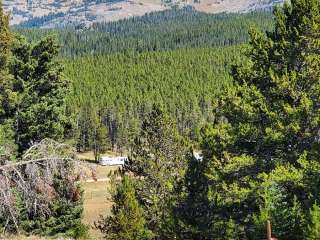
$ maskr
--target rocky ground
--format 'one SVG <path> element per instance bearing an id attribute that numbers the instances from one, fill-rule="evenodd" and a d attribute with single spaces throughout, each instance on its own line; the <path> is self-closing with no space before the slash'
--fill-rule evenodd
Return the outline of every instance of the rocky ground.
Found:
<path id="1" fill-rule="evenodd" d="M 82 24 L 89 25 L 94 22 L 103 22 L 114 21 L 134 16 L 140 16 L 151 12 L 164 10 L 169 8 L 174 5 L 185 6 L 192 6 L 197 10 L 209 13 L 230 12 L 245 12 L 257 9 L 271 8 L 275 4 L 280 3 L 284 0 L 3 0 L 4 9 L 11 14 L 11 25 L 15 25 L 20 24 L 31 19 L 38 19 L 42 17 L 46 19 L 41 27 L 45 28 L 62 27 L 69 24 Z M 47 15 L 51 16 L 49 19 Z"/>

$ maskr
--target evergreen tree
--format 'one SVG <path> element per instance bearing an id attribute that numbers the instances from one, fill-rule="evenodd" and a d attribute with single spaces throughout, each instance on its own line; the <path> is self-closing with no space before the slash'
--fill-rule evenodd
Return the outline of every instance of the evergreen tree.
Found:
<path id="1" fill-rule="evenodd" d="M 116 188 L 115 194 L 113 196 L 113 200 L 112 215 L 100 220 L 98 227 L 105 235 L 105 239 L 112 240 L 145 240 L 152 239 L 152 235 L 150 231 L 146 228 L 146 221 L 144 217 L 144 213 L 136 198 L 135 188 L 131 179 L 127 176 L 123 176 L 120 184 Z"/>
<path id="2" fill-rule="evenodd" d="M 1 84 L 5 79 L 6 81 L 5 77 L 7 76 L 7 66 L 8 58 L 10 53 L 10 49 L 12 41 L 12 35 L 9 29 L 9 17 L 3 12 L 2 1 L 0 1 L 0 60 L 1 80 Z"/>
<path id="3" fill-rule="evenodd" d="M 117 53 L 129 53 L 154 52 L 197 47 L 198 48 L 219 47 L 237 45 L 248 41 L 247 29 L 253 23 L 263 30 L 272 29 L 272 14 L 268 11 L 256 11 L 244 14 L 242 13 L 231 13 L 209 14 L 198 11 L 190 6 L 185 8 L 176 8 L 152 13 L 139 17 L 130 18 L 118 21 L 103 23 L 94 23 L 89 29 L 80 26 L 70 27 L 66 29 L 49 29 L 35 28 L 41 25 L 53 17 L 59 17 L 62 13 L 32 19 L 23 23 L 16 31 L 24 35 L 33 40 L 39 40 L 44 36 L 52 33 L 58 35 L 63 47 L 61 51 L 61 55 L 69 57 L 93 55 L 103 55 Z"/>
<path id="4" fill-rule="evenodd" d="M 0 165 L 1 165 L 5 164 L 8 160 L 12 160 L 12 161 L 16 159 L 17 147 L 14 141 L 15 134 L 13 130 L 11 124 L 7 123 L 8 124 L 0 124 Z"/>
<path id="5" fill-rule="evenodd" d="M 240 238 L 239 239 L 237 227 L 233 220 L 231 219 L 227 222 L 225 233 L 222 238 L 225 240 L 239 240 Z"/>
<path id="6" fill-rule="evenodd" d="M 219 239 L 221 228 L 231 217 L 239 229 L 238 235 L 243 239 L 261 239 L 256 235 L 251 233 L 254 222 L 254 214 L 258 214 L 261 201 L 264 197 L 261 190 L 265 183 L 275 182 L 281 191 L 278 208 L 288 212 L 295 208 L 296 214 L 287 214 L 290 221 L 295 223 L 295 231 L 288 226 L 284 229 L 275 229 L 274 235 L 286 239 L 303 239 L 304 224 L 298 224 L 308 213 L 311 204 L 319 197 L 318 192 L 317 181 L 310 181 L 311 177 L 318 180 L 319 156 L 320 107 L 318 103 L 320 96 L 320 59 L 319 48 L 320 2 L 316 0 L 293 0 L 283 6 L 275 10 L 275 30 L 264 35 L 254 29 L 250 33 L 251 39 L 248 53 L 249 61 L 233 69 L 234 87 L 226 89 L 225 93 L 215 101 L 215 120 L 214 124 L 204 129 L 202 146 L 204 159 L 201 163 L 203 167 L 203 174 L 207 179 L 203 194 L 210 203 L 206 209 L 210 213 L 210 223 L 207 227 L 210 231 L 203 239 Z M 273 225 L 281 226 L 284 220 L 278 219 Z M 268 211 L 271 219 L 277 219 L 275 213 Z"/>
<path id="7" fill-rule="evenodd" d="M 310 211 L 311 220 L 309 225 L 308 226 L 306 239 L 309 240 L 315 240 L 320 238 L 320 209 L 318 205 L 316 204 L 315 203 Z"/>
<path id="8" fill-rule="evenodd" d="M 69 122 L 66 112 L 66 96 L 69 92 L 68 83 L 62 74 L 62 66 L 55 59 L 58 53 L 59 47 L 52 38 L 46 38 L 34 45 L 27 42 L 22 38 L 17 38 L 13 51 L 14 59 L 10 65 L 11 73 L 17 81 L 16 89 L 19 97 L 19 101 L 14 118 L 16 134 L 16 143 L 18 144 L 20 152 L 28 148 L 32 142 L 37 142 L 45 138 L 50 138 L 60 140 L 64 137 L 65 129 Z"/>
<path id="9" fill-rule="evenodd" d="M 186 161 L 187 145 L 184 141 L 178 134 L 174 123 L 160 107 L 154 106 L 151 112 L 146 118 L 143 123 L 141 133 L 135 140 L 129 160 L 125 167 L 126 170 L 133 173 L 137 178 L 137 184 L 136 188 L 138 201 L 141 202 L 145 212 L 148 228 L 153 231 L 157 239 L 165 239 L 166 231 L 166 223 L 171 219 L 171 207 L 175 197 L 175 188 L 177 183 L 182 180 L 186 169 Z"/>
<path id="10" fill-rule="evenodd" d="M 2 5 L 2 1 L 0 1 L 0 154 L 1 156 L 0 165 L 6 161 L 4 160 L 14 159 L 16 154 L 16 147 L 14 142 L 13 123 L 10 118 L 13 116 L 17 101 L 17 95 L 14 89 L 14 80 L 10 74 L 8 69 L 9 59 L 11 55 L 11 50 L 13 39 L 12 35 L 9 28 L 9 18 L 3 11 Z"/>
<path id="11" fill-rule="evenodd" d="M 183 195 L 179 198 L 177 206 L 174 212 L 175 216 L 180 220 L 176 225 L 180 227 L 177 230 L 177 234 L 179 237 L 179 239 L 204 239 L 209 229 L 210 220 L 208 208 L 210 202 L 207 197 L 207 185 L 206 183 L 207 179 L 203 172 L 204 171 L 203 166 L 199 161 L 193 157 L 189 158 L 187 171 L 185 175 L 184 180 L 182 184 L 185 189 Z"/>
<path id="12" fill-rule="evenodd" d="M 79 150 L 94 150 L 95 128 L 106 127 L 108 131 L 107 143 L 111 143 L 113 150 L 124 152 L 128 151 L 134 139 L 139 134 L 144 118 L 150 113 L 153 104 L 164 105 L 168 114 L 175 122 L 180 134 L 186 137 L 191 137 L 194 143 L 199 139 L 199 129 L 208 121 L 213 119 L 211 99 L 220 94 L 222 85 L 228 84 L 230 77 L 228 73 L 229 64 L 238 60 L 238 47 L 231 48 L 211 49 L 187 49 L 168 52 L 146 53 L 140 55 L 122 54 L 102 56 L 92 56 L 66 60 L 66 74 L 71 81 L 72 90 L 68 99 L 68 109 L 75 116 L 74 121 L 76 129 Z"/>

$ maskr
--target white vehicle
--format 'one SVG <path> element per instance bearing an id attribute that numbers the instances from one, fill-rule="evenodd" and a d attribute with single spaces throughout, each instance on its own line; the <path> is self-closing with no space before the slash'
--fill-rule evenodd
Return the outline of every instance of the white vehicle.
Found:
<path id="1" fill-rule="evenodd" d="M 194 152 L 193 154 L 196 160 L 200 161 L 200 163 L 203 159 L 203 157 L 201 153 L 199 152 Z"/>
<path id="2" fill-rule="evenodd" d="M 126 157 L 111 157 L 103 156 L 102 158 L 101 156 L 99 163 L 101 164 L 99 165 L 106 166 L 123 166 L 125 162 L 128 158 Z"/>

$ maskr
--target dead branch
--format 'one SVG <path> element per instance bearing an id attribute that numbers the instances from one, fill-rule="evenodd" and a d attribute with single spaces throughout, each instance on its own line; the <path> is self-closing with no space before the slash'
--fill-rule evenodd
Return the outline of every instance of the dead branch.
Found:
<path id="1" fill-rule="evenodd" d="M 50 204 L 54 201 L 59 201 L 59 195 L 55 188 L 54 181 L 55 177 L 59 176 L 68 191 L 67 196 L 73 199 L 78 199 L 80 193 L 76 187 L 76 182 L 82 173 L 81 167 L 78 163 L 74 150 L 69 145 L 56 142 L 50 139 L 45 139 L 30 148 L 23 156 L 21 161 L 0 166 L 0 215 L 5 218 L 4 230 L 19 232 L 19 212 L 22 207 L 30 219 L 34 219 L 38 217 L 49 217 L 51 213 L 50 208 Z"/>

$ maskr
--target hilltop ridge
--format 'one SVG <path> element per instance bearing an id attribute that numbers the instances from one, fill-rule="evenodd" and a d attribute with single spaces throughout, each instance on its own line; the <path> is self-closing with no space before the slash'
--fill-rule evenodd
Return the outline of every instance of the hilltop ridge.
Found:
<path id="1" fill-rule="evenodd" d="M 42 28 L 47 28 L 64 27 L 68 25 L 76 25 L 81 24 L 86 25 L 90 25 L 95 22 L 106 22 L 115 21 L 135 16 L 141 16 L 147 13 L 168 9 L 174 6 L 181 7 L 190 6 L 199 11 L 210 13 L 233 12 L 247 12 L 255 10 L 268 9 L 272 8 L 276 4 L 281 4 L 284 0 L 182 0 L 94 0 L 3 0 L 4 9 L 11 15 L 10 25 L 32 26 L 34 22 Z"/>

